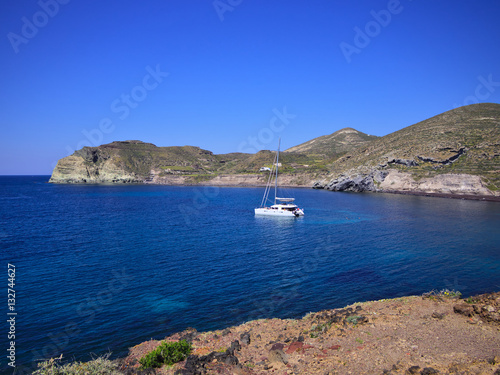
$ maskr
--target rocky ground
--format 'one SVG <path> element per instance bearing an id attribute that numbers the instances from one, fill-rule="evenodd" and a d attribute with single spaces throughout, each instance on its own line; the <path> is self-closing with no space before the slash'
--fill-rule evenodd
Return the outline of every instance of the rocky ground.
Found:
<path id="1" fill-rule="evenodd" d="M 241 325 L 218 331 L 200 333 L 192 329 L 167 337 L 166 341 L 188 340 L 192 343 L 194 350 L 187 360 L 170 367 L 143 371 L 139 369 L 138 359 L 158 346 L 161 341 L 148 341 L 131 348 L 128 357 L 118 360 L 122 371 L 129 374 L 149 373 L 154 374 L 330 374 L 500 374 L 500 293 L 495 293 L 460 299 L 449 293 L 430 293 L 423 296 L 416 296 L 354 304 L 345 308 L 311 313 L 301 319 L 269 319 L 252 321 Z"/>

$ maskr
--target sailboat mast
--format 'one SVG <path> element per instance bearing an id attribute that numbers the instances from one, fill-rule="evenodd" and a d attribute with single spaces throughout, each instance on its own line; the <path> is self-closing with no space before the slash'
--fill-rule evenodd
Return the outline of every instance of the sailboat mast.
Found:
<path id="1" fill-rule="evenodd" d="M 277 148 L 276 166 L 276 170 L 275 187 L 275 195 L 274 204 L 276 204 L 277 191 L 278 179 L 278 173 L 279 157 L 280 145 L 280 141 L 281 139 L 279 137 L 278 150 Z"/>

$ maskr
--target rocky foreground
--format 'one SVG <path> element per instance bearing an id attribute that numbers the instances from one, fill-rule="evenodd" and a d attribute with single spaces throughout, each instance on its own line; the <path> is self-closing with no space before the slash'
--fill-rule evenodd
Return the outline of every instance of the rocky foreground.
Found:
<path id="1" fill-rule="evenodd" d="M 358 303 L 344 308 L 311 313 L 301 319 L 262 319 L 218 331 L 200 333 L 192 329 L 166 337 L 166 341 L 188 340 L 192 343 L 194 350 L 187 360 L 168 368 L 144 371 L 139 369 L 138 359 L 159 345 L 160 341 L 148 341 L 131 348 L 128 357 L 118 360 L 120 370 L 127 374 L 153 373 L 162 374 L 353 374 L 500 374 L 500 293 L 486 294 L 462 300 L 447 292 L 369 302 Z"/>

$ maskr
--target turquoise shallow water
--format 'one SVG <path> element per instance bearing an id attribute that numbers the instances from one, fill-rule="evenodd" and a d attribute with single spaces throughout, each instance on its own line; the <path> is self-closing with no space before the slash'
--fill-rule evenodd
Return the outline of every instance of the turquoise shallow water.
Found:
<path id="1" fill-rule="evenodd" d="M 87 360 L 92 353 L 101 354 L 111 351 L 115 357 L 126 353 L 129 347 L 151 338 L 161 338 L 190 326 L 202 330 L 217 329 L 264 317 L 300 317 L 311 311 L 344 306 L 353 302 L 401 296 L 446 288 L 459 290 L 465 295 L 500 290 L 500 203 L 381 194 L 352 194 L 289 188 L 307 216 L 296 219 L 254 217 L 253 208 L 260 203 L 264 188 L 226 188 L 123 185 L 119 186 L 50 185 L 47 176 L 31 177 L 0 177 L 0 260 L 7 290 L 7 262 L 16 265 L 16 363 L 28 368 L 39 358 L 63 354 L 67 358 Z M 12 374 L 3 356 L 0 362 L 1 373 Z M 6 334 L 0 340 L 3 353 L 8 347 Z M 6 297 L 0 307 L 7 311 Z"/>

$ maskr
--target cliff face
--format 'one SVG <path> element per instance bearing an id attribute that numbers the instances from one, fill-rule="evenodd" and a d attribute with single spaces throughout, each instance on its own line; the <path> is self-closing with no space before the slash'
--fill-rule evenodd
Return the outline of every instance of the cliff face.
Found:
<path id="1" fill-rule="evenodd" d="M 274 155 L 269 151 L 262 151 L 254 155 L 237 153 L 231 154 L 215 155 L 209 151 L 190 146 L 178 147 L 157 147 L 152 144 L 139 141 L 115 142 L 97 147 L 85 147 L 71 155 L 58 161 L 49 182 L 54 183 L 134 183 L 178 185 L 188 185 L 197 184 L 227 186 L 265 186 L 269 173 L 258 173 L 259 168 L 267 163 L 271 165 Z M 289 172 L 294 172 L 280 176 L 280 184 L 290 186 L 312 186 L 314 177 L 302 163 L 295 168 L 288 167 Z M 306 155 L 284 154 L 284 160 L 306 163 L 309 159 Z"/>
<path id="2" fill-rule="evenodd" d="M 290 149 L 280 154 L 280 184 L 291 186 L 307 186 L 335 191 L 355 191 L 425 193 L 500 196 L 500 104 L 484 103 L 455 109 L 382 137 L 372 137 L 349 128 L 343 129 L 328 136 L 320 137 Z M 261 166 L 271 167 L 275 154 L 270 151 L 260 151 L 255 154 L 235 153 L 216 155 L 210 151 L 191 146 L 177 147 L 160 147 L 139 141 L 126 141 L 107 144 L 97 147 L 86 147 L 59 161 L 53 172 L 50 183 L 148 183 L 178 185 L 196 184 L 238 186 L 264 186 L 267 173 L 258 173 Z"/>
<path id="3" fill-rule="evenodd" d="M 54 170 L 49 182 L 54 183 L 135 183 L 144 182 L 143 178 L 135 173 L 130 173 L 119 167 L 112 158 L 108 158 L 104 155 L 96 154 L 96 162 L 90 161 L 76 153 L 60 160 L 59 160 Z"/>
<path id="4" fill-rule="evenodd" d="M 500 104 L 485 103 L 458 108 L 390 134 L 346 154 L 330 165 L 330 174 L 325 178 L 314 183 L 314 188 L 322 188 L 334 191 L 364 191 L 429 193 L 500 196 Z"/>
<path id="5" fill-rule="evenodd" d="M 480 176 L 465 174 L 444 174 L 426 178 L 415 180 L 411 173 L 404 172 L 397 170 L 382 170 L 374 168 L 361 170 L 359 169 L 348 171 L 334 179 L 330 180 L 326 179 L 321 181 L 317 181 L 313 183 L 313 188 L 335 191 L 364 192 L 392 192 L 415 193 L 445 194 L 460 195 L 500 196 L 499 192 L 488 189 L 483 182 Z"/>
<path id="6" fill-rule="evenodd" d="M 72 155 L 59 160 L 54 170 L 49 182 L 54 183 L 137 183 L 144 182 L 149 174 L 149 170 L 151 166 L 147 158 L 144 160 L 139 160 L 132 165 L 128 165 L 126 156 L 123 151 L 128 149 L 139 152 L 151 152 L 156 146 L 138 141 L 127 141 L 125 142 L 116 142 L 98 147 L 85 147 L 77 151 Z"/>

